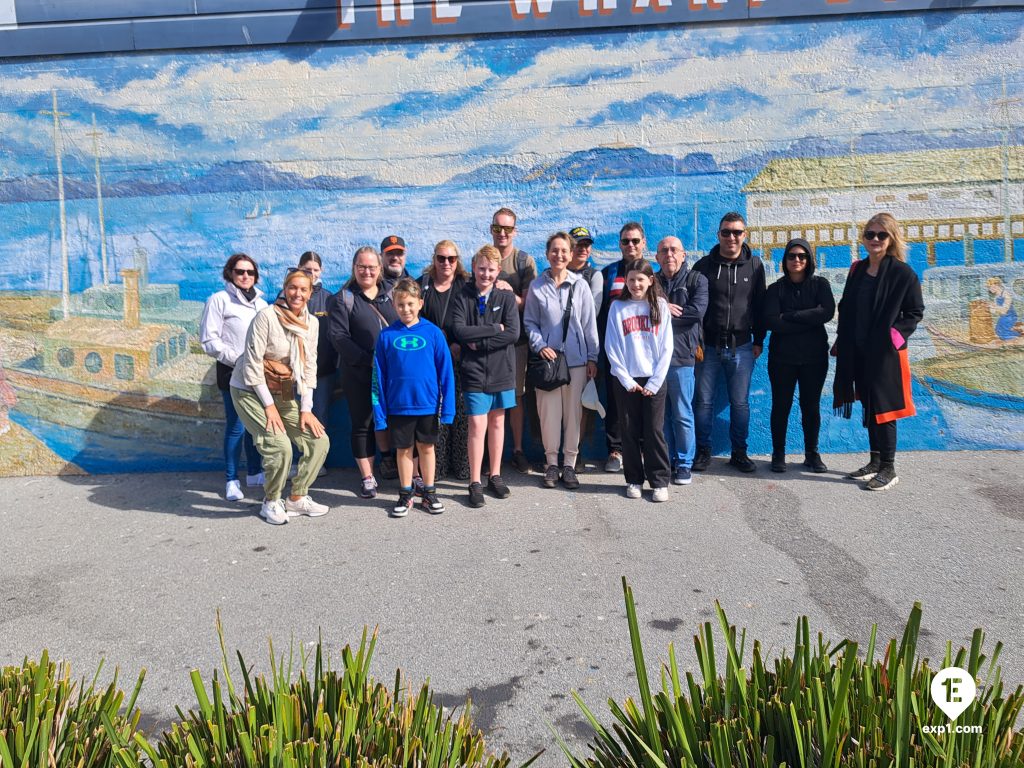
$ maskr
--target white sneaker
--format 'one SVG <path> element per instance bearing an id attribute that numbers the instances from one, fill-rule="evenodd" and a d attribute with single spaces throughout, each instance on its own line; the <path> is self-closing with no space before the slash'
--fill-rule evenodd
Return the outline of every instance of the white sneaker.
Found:
<path id="1" fill-rule="evenodd" d="M 263 472 L 247 475 L 246 480 L 246 487 L 254 487 L 263 486 L 265 481 L 265 476 Z"/>
<path id="2" fill-rule="evenodd" d="M 243 499 L 244 497 L 239 480 L 230 480 L 226 483 L 225 496 L 226 500 L 233 501 L 238 501 Z"/>
<path id="3" fill-rule="evenodd" d="M 330 509 L 325 505 L 314 502 L 309 495 L 307 495 L 294 502 L 289 498 L 284 500 L 284 508 L 288 517 L 293 517 L 303 515 L 311 517 L 318 517 L 326 515 Z"/>
<path id="4" fill-rule="evenodd" d="M 289 518 L 280 499 L 272 501 L 265 499 L 262 504 L 260 512 L 260 516 L 269 523 L 275 525 L 287 524 Z"/>
<path id="5" fill-rule="evenodd" d="M 639 499 L 642 495 L 642 489 L 641 485 L 631 483 L 626 485 L 625 497 L 631 499 Z"/>
<path id="6" fill-rule="evenodd" d="M 653 489 L 652 502 L 664 502 L 668 501 L 668 487 L 659 487 Z"/>

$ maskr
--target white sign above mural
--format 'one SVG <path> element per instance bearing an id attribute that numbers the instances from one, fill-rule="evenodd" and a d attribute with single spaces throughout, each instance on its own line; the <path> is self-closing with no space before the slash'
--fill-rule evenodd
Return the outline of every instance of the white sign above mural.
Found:
<path id="1" fill-rule="evenodd" d="M 17 21 L 15 5 L 15 0 L 0 0 L 0 30 L 11 28 L 16 26 Z"/>

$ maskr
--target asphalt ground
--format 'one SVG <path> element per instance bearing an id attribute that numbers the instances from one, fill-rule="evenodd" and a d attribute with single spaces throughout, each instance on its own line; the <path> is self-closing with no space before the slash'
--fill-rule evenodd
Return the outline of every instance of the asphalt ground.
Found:
<path id="1" fill-rule="evenodd" d="M 792 647 L 795 619 L 805 613 L 826 638 L 866 640 L 873 621 L 884 639 L 898 634 L 915 600 L 924 605 L 922 650 L 940 658 L 947 640 L 966 645 L 975 626 L 986 629 L 988 649 L 1003 640 L 1003 677 L 1014 686 L 1024 681 L 1024 455 L 1006 452 L 900 454 L 900 485 L 874 494 L 840 476 L 863 463 L 863 455 L 828 455 L 829 474 L 771 474 L 762 459 L 755 475 L 740 475 L 719 459 L 689 487 L 672 487 L 669 503 L 625 500 L 621 476 L 589 471 L 579 492 L 541 489 L 538 475 L 505 474 L 513 495 L 476 511 L 465 506 L 463 484 L 441 483 L 448 510 L 438 518 L 417 511 L 401 521 L 387 518 L 394 486 L 373 503 L 355 498 L 355 471 L 335 470 L 317 483 L 313 496 L 334 506 L 329 516 L 272 527 L 257 518 L 258 502 L 225 503 L 221 476 L 216 473 L 0 478 L 0 664 L 18 663 L 48 647 L 52 658 L 68 659 L 77 675 L 91 677 L 102 658 L 129 689 L 140 668 L 148 670 L 140 701 L 146 730 L 157 733 L 194 700 L 188 672 L 198 666 L 208 677 L 221 658 L 214 622 L 220 610 L 229 649 L 238 648 L 258 671 L 268 671 L 268 637 L 279 652 L 323 637 L 332 650 L 358 641 L 364 626 L 380 628 L 373 672 L 388 683 L 400 666 L 416 688 L 428 677 L 440 703 L 455 707 L 471 697 L 475 719 L 494 748 L 507 748 L 518 762 L 547 747 L 540 765 L 564 765 L 548 725 L 580 748 L 591 733 L 569 693 L 574 690 L 608 723 L 607 699 L 636 695 L 620 579 L 625 575 L 635 591 L 649 669 L 666 660 L 668 644 L 674 641 L 682 667 L 695 671 L 692 635 L 720 601 L 729 618 L 775 653 Z"/>

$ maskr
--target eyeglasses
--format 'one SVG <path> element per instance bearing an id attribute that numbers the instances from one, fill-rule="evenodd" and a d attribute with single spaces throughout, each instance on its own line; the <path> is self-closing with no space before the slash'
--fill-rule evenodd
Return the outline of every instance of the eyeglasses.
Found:
<path id="1" fill-rule="evenodd" d="M 459 258 L 458 256 L 447 256 L 435 254 L 434 258 L 438 263 L 442 263 L 446 262 L 452 264 L 458 262 Z"/>
<path id="2" fill-rule="evenodd" d="M 250 276 L 254 277 L 258 274 L 255 269 L 243 269 L 233 268 L 233 274 L 237 276 Z"/>
<path id="3" fill-rule="evenodd" d="M 724 228 L 719 231 L 720 236 L 725 237 L 734 237 L 738 238 L 743 236 L 745 233 L 745 229 L 728 229 Z"/>
<path id="4" fill-rule="evenodd" d="M 866 241 L 874 241 L 872 240 L 884 241 L 889 238 L 889 234 L 884 231 L 879 231 L 865 230 L 863 233 L 863 239 Z"/>
<path id="5" fill-rule="evenodd" d="M 504 234 L 508 235 L 513 233 L 515 230 L 515 225 L 507 226 L 509 225 L 504 225 L 492 224 L 490 228 L 491 233 L 496 235 L 499 234 Z"/>
<path id="6" fill-rule="evenodd" d="M 790 260 L 797 260 L 806 261 L 808 258 L 808 254 L 801 252 L 790 252 L 786 254 L 786 258 Z"/>
<path id="7" fill-rule="evenodd" d="M 642 238 L 620 238 L 620 245 L 627 245 L 638 246 L 642 242 Z"/>
<path id="8" fill-rule="evenodd" d="M 379 271 L 379 266 L 375 265 L 356 265 L 355 268 L 356 270 L 366 272 L 374 272 Z"/>

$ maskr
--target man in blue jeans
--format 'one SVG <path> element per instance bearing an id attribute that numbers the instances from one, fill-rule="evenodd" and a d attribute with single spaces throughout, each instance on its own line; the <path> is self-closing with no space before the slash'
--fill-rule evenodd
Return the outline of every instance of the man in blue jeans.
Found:
<path id="1" fill-rule="evenodd" d="M 730 464 L 743 472 L 753 472 L 757 468 L 747 454 L 747 441 L 750 415 L 749 390 L 754 363 L 761 354 L 765 333 L 761 318 L 766 286 L 763 265 L 746 244 L 746 225 L 744 216 L 732 211 L 721 218 L 718 233 L 718 244 L 692 268 L 708 279 L 708 308 L 704 318 L 704 360 L 695 366 L 696 387 L 694 400 L 697 446 L 697 453 L 692 467 L 693 471 L 705 471 L 710 464 L 715 392 L 720 375 L 724 375 L 730 402 L 729 429 L 731 448 Z"/>
<path id="2" fill-rule="evenodd" d="M 689 268 L 686 263 L 686 254 L 678 237 L 668 236 L 659 241 L 656 257 L 661 269 L 657 276 L 668 301 L 672 324 L 674 349 L 668 376 L 666 380 L 667 390 L 665 430 L 672 470 L 672 482 L 678 486 L 691 483 L 691 468 L 695 453 L 695 429 L 693 407 L 695 380 L 694 370 L 696 351 L 700 345 L 702 322 L 708 303 L 707 280 L 703 275 Z"/>

